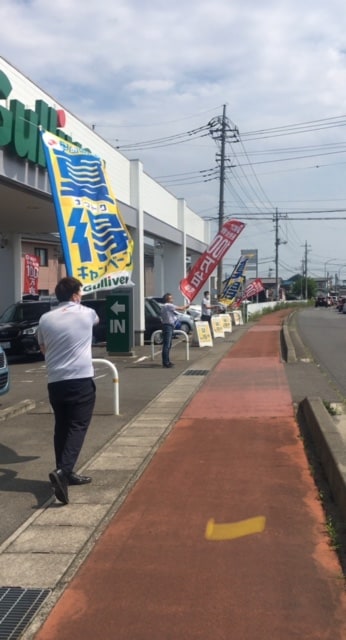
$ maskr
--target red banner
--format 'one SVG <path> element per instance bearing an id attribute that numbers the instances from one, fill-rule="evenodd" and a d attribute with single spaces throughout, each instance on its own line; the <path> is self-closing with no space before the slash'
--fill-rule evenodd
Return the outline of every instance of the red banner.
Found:
<path id="1" fill-rule="evenodd" d="M 38 295 L 38 284 L 39 268 L 40 264 L 39 259 L 36 255 L 25 254 L 24 259 L 24 284 L 23 293 L 27 294 Z"/>
<path id="2" fill-rule="evenodd" d="M 245 300 L 256 295 L 263 290 L 264 290 L 264 287 L 260 278 L 256 278 L 255 280 L 250 283 L 249 284 L 246 288 L 241 299 L 237 301 L 237 305 L 235 306 L 238 306 Z"/>
<path id="3" fill-rule="evenodd" d="M 223 257 L 246 225 L 238 220 L 228 220 L 222 227 L 208 248 L 204 253 L 197 261 L 190 271 L 186 278 L 182 279 L 180 283 L 180 290 L 183 295 L 190 302 L 193 300 L 215 269 Z"/>

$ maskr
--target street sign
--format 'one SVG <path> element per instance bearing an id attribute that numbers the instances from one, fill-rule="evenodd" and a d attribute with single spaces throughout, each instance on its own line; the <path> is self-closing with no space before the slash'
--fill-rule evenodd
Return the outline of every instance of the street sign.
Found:
<path id="1" fill-rule="evenodd" d="M 133 330 L 132 307 L 132 296 L 130 292 L 126 292 L 107 296 L 106 301 L 107 331 L 107 351 L 110 353 L 123 353 L 130 352 L 133 346 Z"/>

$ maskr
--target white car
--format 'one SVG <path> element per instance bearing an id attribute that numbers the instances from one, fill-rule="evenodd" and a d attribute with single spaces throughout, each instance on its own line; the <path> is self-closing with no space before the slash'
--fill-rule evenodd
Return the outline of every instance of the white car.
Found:
<path id="1" fill-rule="evenodd" d="M 192 333 L 194 326 L 194 320 L 191 316 L 186 313 L 177 312 L 177 326 L 176 328 L 188 334 Z M 162 303 L 160 303 L 153 297 L 147 297 L 146 300 L 157 314 L 159 317 L 161 314 L 161 309 Z"/>
<path id="2" fill-rule="evenodd" d="M 201 305 L 190 305 L 188 309 L 187 310 L 187 314 L 191 316 L 192 317 L 194 321 L 199 321 L 201 316 Z"/>

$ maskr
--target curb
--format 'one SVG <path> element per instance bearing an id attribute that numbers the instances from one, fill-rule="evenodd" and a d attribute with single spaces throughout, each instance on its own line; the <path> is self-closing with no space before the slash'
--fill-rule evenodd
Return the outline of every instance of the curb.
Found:
<path id="1" fill-rule="evenodd" d="M 296 352 L 291 338 L 288 324 L 290 316 L 284 318 L 282 329 L 281 338 L 282 340 L 283 354 L 286 362 L 289 364 L 297 362 Z"/>
<path id="2" fill-rule="evenodd" d="M 298 413 L 304 420 L 308 428 L 313 441 L 315 452 L 324 470 L 332 496 L 339 512 L 343 523 L 346 523 L 346 476 L 345 465 L 343 462 L 344 455 L 343 453 L 345 444 L 341 433 L 319 397 L 306 397 L 299 405 Z"/>
<path id="3" fill-rule="evenodd" d="M 299 404 L 297 410 L 297 419 L 299 423 L 303 422 L 307 427 L 317 457 L 326 476 L 329 488 L 343 523 L 346 523 L 346 470 L 343 454 L 345 443 L 341 433 L 337 425 L 328 412 L 321 397 L 306 397 Z M 296 352 L 289 331 L 289 316 L 283 321 L 282 336 L 283 355 L 287 364 L 296 363 L 297 359 Z"/>

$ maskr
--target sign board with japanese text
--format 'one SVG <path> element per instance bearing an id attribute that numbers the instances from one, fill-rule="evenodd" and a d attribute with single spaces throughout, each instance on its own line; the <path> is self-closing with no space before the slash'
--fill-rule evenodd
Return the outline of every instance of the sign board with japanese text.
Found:
<path id="1" fill-rule="evenodd" d="M 236 306 L 238 306 L 245 300 L 252 297 L 265 289 L 264 288 L 261 278 L 257 278 L 248 284 L 241 298 L 237 301 Z"/>
<path id="2" fill-rule="evenodd" d="M 213 341 L 210 328 L 209 323 L 204 321 L 196 321 L 194 328 L 193 343 L 200 347 L 213 346 Z"/>
<path id="3" fill-rule="evenodd" d="M 38 282 L 40 263 L 39 259 L 36 255 L 26 254 L 24 256 L 24 268 L 23 289 L 23 293 L 25 294 L 38 295 Z"/>
<path id="4" fill-rule="evenodd" d="M 222 317 L 221 315 L 212 315 L 211 319 L 213 336 L 215 338 L 221 337 L 224 338 L 224 327 Z"/>
<path id="5" fill-rule="evenodd" d="M 48 171 L 66 267 L 67 275 L 72 276 L 81 281 L 83 294 L 99 291 L 109 291 L 119 287 L 126 287 L 134 285 L 131 279 L 133 268 L 132 258 L 133 250 L 133 242 L 122 219 L 105 170 L 105 163 L 86 149 L 81 148 L 48 132 L 40 131 L 45 152 Z"/>
<path id="6" fill-rule="evenodd" d="M 234 324 L 237 326 L 242 325 L 244 324 L 241 310 L 232 310 L 231 313 L 231 315 L 233 319 Z"/>
<path id="7" fill-rule="evenodd" d="M 180 283 L 180 290 L 183 295 L 190 302 L 194 299 L 204 284 L 216 268 L 223 257 L 242 231 L 245 226 L 245 224 L 237 220 L 228 220 L 221 228 L 208 248 L 197 261 L 188 274 Z"/>
<path id="8" fill-rule="evenodd" d="M 232 321 L 230 313 L 220 314 L 221 321 L 222 320 L 224 332 L 232 332 Z"/>
<path id="9" fill-rule="evenodd" d="M 241 256 L 233 270 L 232 274 L 224 284 L 224 287 L 220 297 L 220 302 L 228 305 L 233 302 L 239 291 L 244 281 L 244 277 L 246 265 L 249 257 L 248 255 L 241 255 Z"/>

